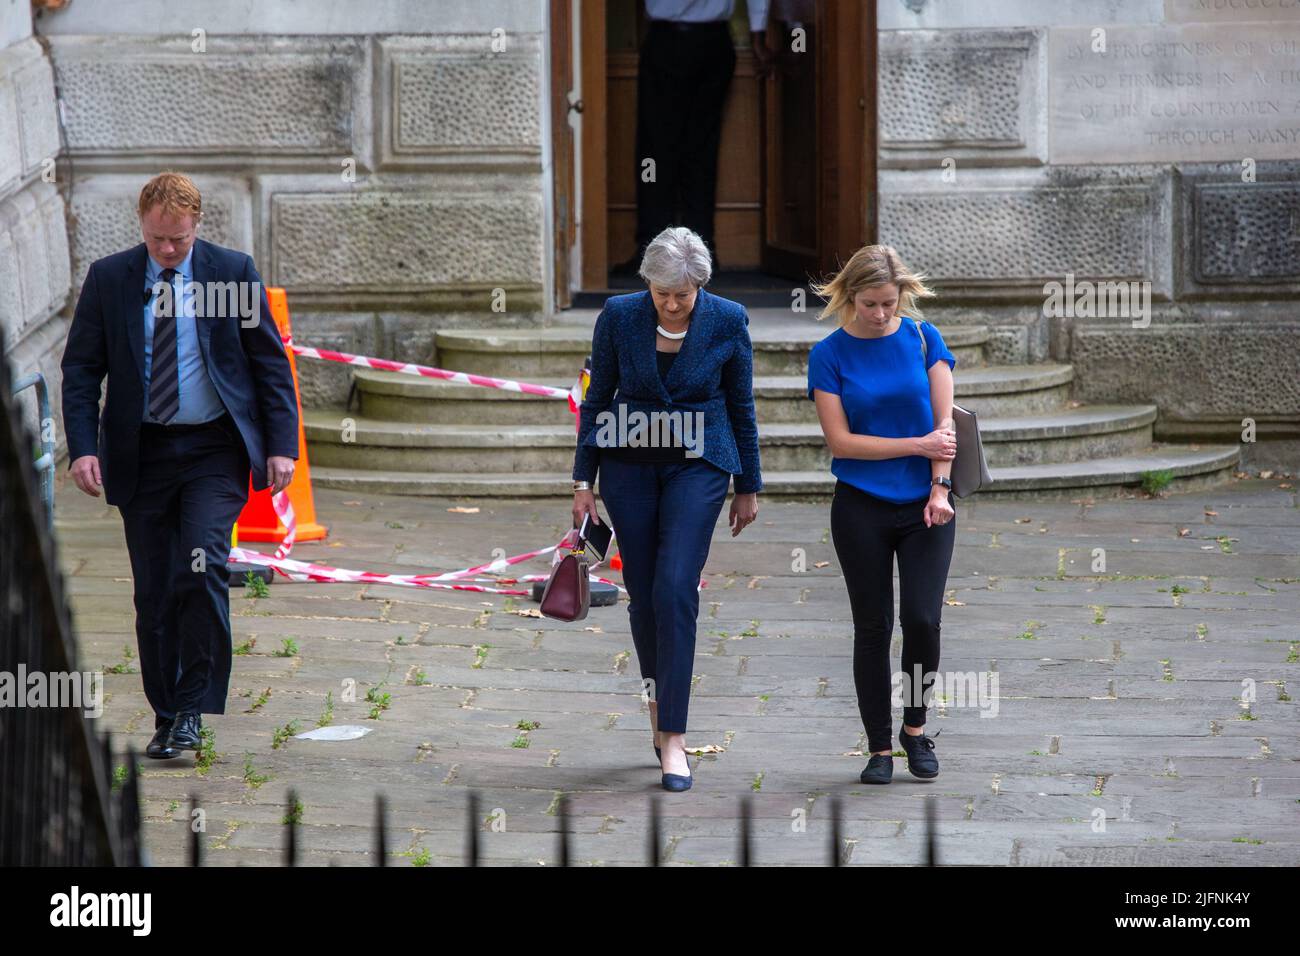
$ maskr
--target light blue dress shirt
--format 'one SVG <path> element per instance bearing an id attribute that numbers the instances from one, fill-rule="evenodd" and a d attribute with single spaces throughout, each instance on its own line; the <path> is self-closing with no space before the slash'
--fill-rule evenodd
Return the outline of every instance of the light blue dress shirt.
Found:
<path id="1" fill-rule="evenodd" d="M 225 408 L 212 383 L 203 360 L 198 338 L 193 290 L 186 287 L 193 279 L 192 266 L 193 248 L 177 269 L 173 281 L 173 302 L 177 304 L 177 336 L 179 383 L 179 409 L 168 424 L 198 424 L 218 418 L 225 412 Z M 156 422 L 149 410 L 149 388 L 151 380 L 154 327 L 154 304 L 153 297 L 144 306 L 144 345 L 145 393 L 143 421 Z M 163 268 L 147 255 L 144 291 L 150 292 L 161 277 Z"/>
<path id="2" fill-rule="evenodd" d="M 653 20 L 665 20 L 696 23 L 731 20 L 735 7 L 735 0 L 645 0 L 646 16 Z M 766 30 L 768 14 L 768 0 L 747 0 L 747 10 L 752 32 L 762 32 Z"/>

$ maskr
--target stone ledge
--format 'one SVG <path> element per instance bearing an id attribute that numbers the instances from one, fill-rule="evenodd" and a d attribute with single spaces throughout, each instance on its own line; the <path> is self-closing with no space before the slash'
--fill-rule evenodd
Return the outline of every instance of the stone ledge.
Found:
<path id="1" fill-rule="evenodd" d="M 932 167 L 949 158 L 978 165 L 1042 165 L 1048 158 L 1046 115 L 1047 68 L 1045 30 L 943 31 L 887 31 L 880 36 L 880 162 L 883 167 Z"/>
<path id="2" fill-rule="evenodd" d="M 1178 211 L 1183 239 L 1178 244 L 1181 265 L 1179 297 L 1190 299 L 1300 295 L 1300 162 L 1260 162 L 1255 166 L 1256 182 L 1243 183 L 1241 163 L 1179 166 Z"/>
<path id="3" fill-rule="evenodd" d="M 70 280 L 66 225 L 63 200 L 53 185 L 38 181 L 0 202 L 0 263 L 6 264 L 0 270 L 0 320 L 10 341 L 21 336 L 26 328 L 43 321 L 63 307 L 68 295 Z"/>
<path id="4" fill-rule="evenodd" d="M 1186 420 L 1286 416 L 1300 419 L 1300 361 L 1292 344 L 1300 340 L 1300 319 L 1290 322 L 1259 326 L 1242 322 L 1202 324 L 1180 323 L 1135 330 L 1129 326 L 1091 325 L 1074 328 L 1070 345 L 1077 397 L 1087 401 L 1153 402 L 1159 406 L 1162 417 Z"/>
<path id="5" fill-rule="evenodd" d="M 1172 177 L 1167 169 L 1132 167 L 1054 167 L 1037 170 L 959 169 L 955 182 L 943 183 L 938 171 L 882 171 L 880 178 L 880 240 L 896 247 L 906 262 L 925 272 L 947 300 L 995 298 L 1043 302 L 1047 282 L 1064 282 L 1068 273 L 1077 280 L 1150 281 L 1152 298 L 1164 300 L 1172 294 Z"/>
<path id="6" fill-rule="evenodd" d="M 396 37 L 379 40 L 379 67 L 385 106 L 381 110 L 381 163 L 389 166 L 465 164 L 521 165 L 541 169 L 543 56 L 541 38 L 534 35 L 507 35 L 505 52 L 493 53 L 491 36 L 470 36 Z"/>
<path id="7" fill-rule="evenodd" d="M 505 289 L 507 312 L 531 311 L 543 285 L 543 198 L 510 176 L 440 174 L 415 183 L 399 180 L 349 188 L 332 182 L 314 190 L 300 178 L 263 177 L 258 184 L 261 213 L 267 231 L 268 281 L 298 293 L 301 301 L 363 297 L 378 302 L 409 302 L 430 306 L 436 293 L 476 310 L 490 312 L 492 289 Z"/>
<path id="8" fill-rule="evenodd" d="M 0 195 L 14 191 L 41 171 L 46 160 L 55 158 L 60 150 L 58 118 L 51 67 L 38 41 L 28 38 L 11 47 L 0 49 Z"/>
<path id="9" fill-rule="evenodd" d="M 50 42 L 67 106 L 69 148 L 75 156 L 132 156 L 144 153 L 193 157 L 254 156 L 263 161 L 278 155 L 367 157 L 370 104 L 369 45 L 359 38 L 236 38 L 208 36 L 206 53 L 193 52 L 190 37 L 128 38 L 117 36 L 55 37 Z M 188 115 L 157 109 L 157 103 L 168 100 L 187 103 Z"/>

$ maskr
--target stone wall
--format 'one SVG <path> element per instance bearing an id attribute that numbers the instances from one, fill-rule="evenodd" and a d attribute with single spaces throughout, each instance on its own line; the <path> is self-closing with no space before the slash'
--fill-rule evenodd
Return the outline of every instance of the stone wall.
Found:
<path id="1" fill-rule="evenodd" d="M 213 4 L 202 0 L 117 0 L 111 5 L 77 2 L 40 18 L 35 29 L 47 38 L 66 108 L 72 181 L 72 282 L 78 289 L 90 261 L 140 241 L 134 206 L 141 184 L 160 169 L 175 168 L 191 174 L 205 196 L 204 238 L 253 253 L 265 282 L 287 288 L 296 336 L 312 344 L 415 361 L 430 361 L 436 329 L 461 326 L 525 326 L 541 322 L 550 301 L 549 194 L 545 147 L 545 4 L 494 0 L 441 0 L 437 4 L 386 0 L 286 0 Z M 304 401 L 309 405 L 343 401 L 348 379 L 317 363 L 299 363 Z"/>
<path id="2" fill-rule="evenodd" d="M 28 0 L 0 0 L 0 329 L 3 333 L 4 352 L 15 378 L 39 371 L 48 378 L 56 410 L 62 339 L 55 316 L 66 304 L 70 287 L 69 253 L 64 202 L 56 184 L 60 138 L 51 65 L 41 44 L 33 36 Z M 34 389 L 22 392 L 23 411 L 35 435 L 39 427 Z"/>
<path id="3" fill-rule="evenodd" d="M 926 312 L 937 321 L 992 324 L 997 361 L 1057 359 L 1075 364 L 1076 397 L 1089 401 L 1151 401 L 1161 409 L 1156 437 L 1239 441 L 1243 419 L 1253 419 L 1269 449 L 1243 448 L 1245 461 L 1300 468 L 1300 143 L 1300 6 L 1228 0 L 1077 0 L 1048 4 L 1032 0 L 880 0 L 880 236 L 932 279 L 942 296 Z M 1053 314 L 1045 306 L 1048 283 L 1085 282 L 1149 283 L 1150 324 L 1133 313 L 1101 308 Z"/>

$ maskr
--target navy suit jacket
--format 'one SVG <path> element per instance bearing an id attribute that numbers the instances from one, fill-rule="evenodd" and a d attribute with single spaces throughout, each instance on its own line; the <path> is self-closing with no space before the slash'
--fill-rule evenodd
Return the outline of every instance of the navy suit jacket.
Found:
<path id="1" fill-rule="evenodd" d="M 736 493 L 753 493 L 762 489 L 758 440 L 753 393 L 753 357 L 746 309 L 740 304 L 699 289 L 685 339 L 665 381 L 659 374 L 656 357 L 657 314 L 649 291 L 610 297 L 597 319 L 593 335 L 589 386 L 580 408 L 580 423 L 573 479 L 594 481 L 599 466 L 598 415 L 607 411 L 618 416 L 620 405 L 625 405 L 628 413 L 662 411 L 702 412 L 704 416 L 703 458 L 733 475 Z"/>
<path id="2" fill-rule="evenodd" d="M 144 243 L 94 262 L 82 286 L 62 359 L 62 408 L 70 462 L 86 455 L 98 455 L 107 503 L 119 506 L 130 501 L 137 485 L 140 428 L 144 414 L 144 296 L 147 256 Z M 197 239 L 193 248 L 193 280 L 201 286 L 210 282 L 257 282 L 261 292 L 258 324 L 246 327 L 239 317 L 197 316 L 196 325 L 202 359 L 216 392 L 236 424 L 249 456 L 255 490 L 269 486 L 265 463 L 268 456 L 299 457 L 297 400 L 291 369 L 259 275 L 250 256 Z M 101 383 L 107 374 L 108 387 L 102 415 L 99 406 Z"/>

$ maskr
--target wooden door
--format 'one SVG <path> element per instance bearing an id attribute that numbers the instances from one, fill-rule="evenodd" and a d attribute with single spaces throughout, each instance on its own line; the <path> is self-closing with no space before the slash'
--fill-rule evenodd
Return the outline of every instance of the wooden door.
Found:
<path id="1" fill-rule="evenodd" d="M 775 4 L 767 42 L 776 52 L 777 67 L 764 83 L 762 269 L 797 281 L 833 270 L 862 245 L 875 241 L 875 95 L 876 37 L 874 4 L 848 0 L 819 0 L 802 4 Z M 802 7 L 799 21 L 780 19 L 796 7 Z"/>

